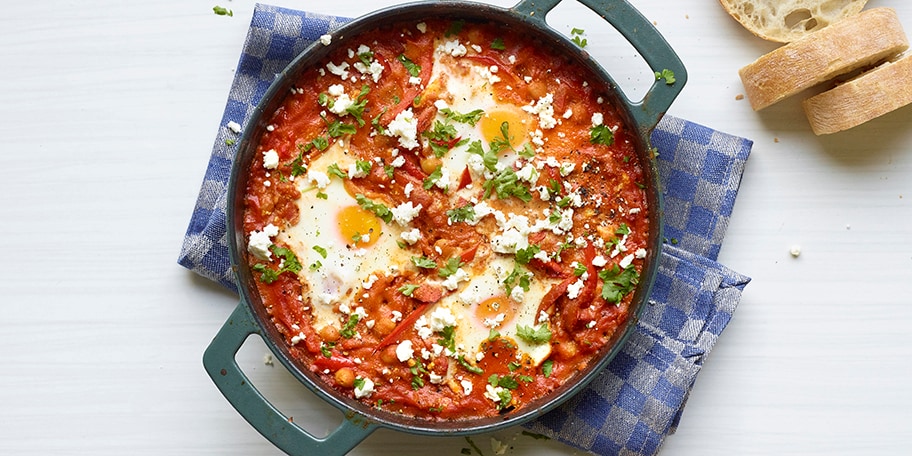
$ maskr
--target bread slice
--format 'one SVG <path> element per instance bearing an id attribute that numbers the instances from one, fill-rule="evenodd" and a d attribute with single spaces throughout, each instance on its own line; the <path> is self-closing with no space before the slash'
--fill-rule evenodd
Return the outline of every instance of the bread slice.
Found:
<path id="1" fill-rule="evenodd" d="M 803 107 L 813 130 L 816 135 L 831 134 L 851 128 L 912 103 L 912 53 L 908 53 L 864 73 L 832 89 L 819 94 L 803 101 Z"/>
<path id="2" fill-rule="evenodd" d="M 865 5 L 868 0 L 719 0 L 729 14 L 751 32 L 764 39 L 785 43 L 797 40 L 810 33 L 821 29 L 842 19 L 858 13 Z"/>
<path id="3" fill-rule="evenodd" d="M 909 46 L 908 41 L 895 11 L 890 8 L 882 7 L 868 10 L 847 18 L 762 56 L 754 62 L 740 69 L 739 74 L 753 110 L 760 110 L 799 92 L 833 78 L 890 58 L 905 51 Z"/>

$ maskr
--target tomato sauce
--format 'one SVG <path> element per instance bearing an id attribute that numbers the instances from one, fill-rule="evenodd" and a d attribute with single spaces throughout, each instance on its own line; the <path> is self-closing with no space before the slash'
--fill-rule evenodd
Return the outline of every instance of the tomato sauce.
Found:
<path id="1" fill-rule="evenodd" d="M 643 264 L 650 229 L 643 171 L 635 149 L 634 136 L 593 75 L 546 47 L 490 23 L 429 22 L 393 24 L 349 40 L 316 66 L 305 71 L 270 120 L 254 156 L 246 189 L 244 223 L 250 245 L 248 258 L 262 302 L 299 365 L 318 374 L 328 386 L 383 410 L 430 419 L 466 419 L 510 413 L 549 393 L 587 366 L 629 317 L 629 307 Z M 358 205 L 374 223 L 335 248 L 327 239 L 335 207 Z M 366 272 L 369 260 L 377 258 L 389 263 Z M 481 300 L 489 306 L 479 318 Z M 335 168 L 322 163 L 333 156 Z M 473 318 L 485 323 L 472 329 Z"/>

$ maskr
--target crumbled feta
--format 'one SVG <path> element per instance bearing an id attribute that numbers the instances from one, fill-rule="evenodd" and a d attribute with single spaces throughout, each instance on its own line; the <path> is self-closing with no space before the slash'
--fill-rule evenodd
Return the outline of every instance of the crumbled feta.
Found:
<path id="1" fill-rule="evenodd" d="M 437 47 L 445 54 L 450 55 L 454 57 L 460 57 L 466 55 L 467 51 L 466 47 L 464 45 L 460 44 L 459 40 L 454 40 L 452 41 L 448 41 Z"/>
<path id="2" fill-rule="evenodd" d="M 279 231 L 277 227 L 270 223 L 263 228 L 262 231 L 253 231 L 249 234 L 248 245 L 248 251 L 256 257 L 267 262 L 271 259 L 271 252 L 268 247 L 273 244 L 271 238 L 277 235 Z"/>
<path id="3" fill-rule="evenodd" d="M 346 62 L 343 61 L 340 65 L 336 65 L 332 62 L 328 62 L 326 66 L 330 73 L 338 76 L 342 79 L 348 78 L 349 74 L 347 70 L 350 65 Z"/>
<path id="4" fill-rule="evenodd" d="M 295 345 L 302 341 L 306 338 L 305 334 L 301 331 L 300 333 L 294 336 L 292 336 L 291 341 L 291 345 Z"/>
<path id="5" fill-rule="evenodd" d="M 634 254 L 629 254 L 625 256 L 624 256 L 618 264 L 618 266 L 622 269 L 624 269 L 631 265 L 632 262 L 634 258 Z"/>
<path id="6" fill-rule="evenodd" d="M 500 77 L 493 74 L 495 72 L 496 66 L 491 66 L 490 68 L 486 67 L 475 67 L 476 72 L 482 79 L 486 80 L 488 84 L 492 85 L 496 83 L 501 81 Z"/>
<path id="7" fill-rule="evenodd" d="M 330 103 L 328 108 L 330 112 L 341 116 L 346 115 L 349 108 L 354 105 L 355 101 L 350 98 L 348 94 L 343 93 Z"/>
<path id="8" fill-rule="evenodd" d="M 532 83 L 530 82 L 534 79 L 530 76 L 526 76 L 525 75 L 524 80 L 527 83 Z"/>
<path id="9" fill-rule="evenodd" d="M 448 308 L 442 307 L 438 307 L 430 314 L 430 327 L 432 331 L 437 332 L 443 331 L 445 327 L 452 326 L 456 326 L 457 322 L 455 316 Z"/>
<path id="10" fill-rule="evenodd" d="M 414 327 L 419 336 L 423 339 L 426 339 L 433 335 L 433 331 L 429 324 L 428 317 L 425 315 L 423 315 L 415 322 Z"/>
<path id="11" fill-rule="evenodd" d="M 425 22 L 421 22 L 417 24 L 416 23 L 416 27 L 421 33 L 425 33 L 426 31 L 426 27 L 427 27 Z"/>
<path id="12" fill-rule="evenodd" d="M 557 125 L 557 121 L 554 117 L 553 94 L 549 93 L 543 97 L 539 98 L 538 101 L 522 107 L 523 110 L 531 114 L 538 115 L 539 119 L 539 124 L 542 129 L 549 129 L 553 128 Z"/>
<path id="13" fill-rule="evenodd" d="M 602 256 L 603 255 L 599 255 L 592 259 L 592 265 L 599 268 L 604 267 L 607 263 L 607 259 Z"/>
<path id="14" fill-rule="evenodd" d="M 495 317 L 491 318 L 486 318 L 482 321 L 484 326 L 490 328 L 495 328 L 501 324 L 505 319 L 506 315 L 503 313 L 498 313 Z"/>
<path id="15" fill-rule="evenodd" d="M 634 257 L 637 259 L 641 259 L 645 258 L 647 254 L 647 250 L 644 248 L 638 248 L 634 253 Z"/>
<path id="16" fill-rule="evenodd" d="M 404 241 L 410 245 L 414 245 L 421 237 L 421 234 L 418 228 L 414 228 L 409 231 L 405 231 L 400 234 L 400 238 Z"/>
<path id="17" fill-rule="evenodd" d="M 575 168 L 576 164 L 572 162 L 566 162 L 560 165 L 559 172 L 562 177 L 565 177 L 571 173 Z"/>
<path id="18" fill-rule="evenodd" d="M 323 45 L 327 46 L 331 44 L 332 36 L 328 34 L 325 34 L 320 36 L 320 41 Z"/>
<path id="19" fill-rule="evenodd" d="M 523 302 L 525 295 L 525 291 L 521 287 L 517 286 L 511 290 L 510 297 L 515 302 L 519 303 Z"/>
<path id="20" fill-rule="evenodd" d="M 416 206 L 415 207 L 411 201 L 407 201 L 392 209 L 391 210 L 393 218 L 399 225 L 404 226 L 408 225 L 414 218 L 418 216 L 422 207 L 421 203 Z"/>
<path id="21" fill-rule="evenodd" d="M 399 168 L 405 164 L 405 158 L 402 156 L 398 156 L 391 162 L 391 166 L 395 168 Z"/>
<path id="22" fill-rule="evenodd" d="M 570 299 L 574 299 L 578 297 L 582 290 L 585 285 L 585 281 L 581 278 L 576 281 L 570 284 L 567 288 L 567 294 Z"/>
<path id="23" fill-rule="evenodd" d="M 354 392 L 355 398 L 360 399 L 360 398 L 369 397 L 374 391 L 374 382 L 367 378 L 362 378 L 363 382 L 357 382 L 360 383 L 355 385 Z"/>
<path id="24" fill-rule="evenodd" d="M 414 189 L 414 185 L 410 182 L 408 182 L 404 188 L 403 191 L 406 197 L 410 197 L 411 194 Z"/>
<path id="25" fill-rule="evenodd" d="M 236 134 L 241 132 L 241 127 L 238 123 L 233 121 L 229 121 L 226 126 L 231 131 Z"/>
<path id="26" fill-rule="evenodd" d="M 350 179 L 361 178 L 366 177 L 369 173 L 369 171 L 358 167 L 356 163 L 351 163 L 347 171 L 348 176 Z"/>
<path id="27" fill-rule="evenodd" d="M 631 208 L 630 210 L 629 208 L 628 214 L 633 215 L 637 214 L 641 212 L 641 208 Z"/>
<path id="28" fill-rule="evenodd" d="M 464 395 L 468 396 L 472 393 L 473 389 L 473 384 L 470 380 L 463 379 L 459 381 L 461 386 L 462 386 Z"/>
<path id="29" fill-rule="evenodd" d="M 447 289 L 451 291 L 455 290 L 458 286 L 459 282 L 461 282 L 469 279 L 469 274 L 461 268 L 457 268 L 456 272 L 443 281 L 442 285 Z"/>
<path id="30" fill-rule="evenodd" d="M 409 84 L 414 85 L 420 85 L 422 81 L 420 77 L 415 76 L 411 76 L 408 80 Z"/>
<path id="31" fill-rule="evenodd" d="M 396 346 L 396 353 L 397 359 L 401 362 L 405 362 L 413 357 L 414 353 L 411 340 L 406 339 Z"/>
<path id="32" fill-rule="evenodd" d="M 412 149 L 418 147 L 419 143 L 417 139 L 417 121 L 410 107 L 398 114 L 394 120 L 388 126 L 385 135 L 393 137 L 398 135 L 399 145 L 407 149 Z"/>
<path id="33" fill-rule="evenodd" d="M 538 323 L 542 323 L 548 321 L 550 317 L 549 316 L 544 310 L 541 310 L 537 320 Z"/>
<path id="34" fill-rule="evenodd" d="M 572 109 L 568 108 L 564 113 L 562 116 L 564 119 L 568 119 L 572 117 L 573 113 Z"/>
<path id="35" fill-rule="evenodd" d="M 503 390 L 503 388 L 498 386 L 499 387 L 494 387 L 487 383 L 484 396 L 494 402 L 500 402 L 501 399 L 499 395 Z"/>
<path id="36" fill-rule="evenodd" d="M 430 383 L 435 384 L 439 384 L 443 383 L 444 379 L 444 376 L 439 375 L 433 372 L 429 372 L 429 377 Z"/>
<path id="37" fill-rule="evenodd" d="M 371 274 L 366 280 L 362 282 L 362 286 L 364 289 L 368 289 L 372 288 L 373 285 L 378 279 L 377 275 Z"/>
<path id="38" fill-rule="evenodd" d="M 598 112 L 597 112 L 592 115 L 591 120 L 593 126 L 598 126 L 603 124 L 604 120 L 603 114 Z"/>
<path id="39" fill-rule="evenodd" d="M 539 177 L 539 172 L 531 162 L 530 162 L 525 164 L 520 170 L 516 172 L 516 176 L 521 180 L 528 182 L 533 183 L 537 181 Z"/>
<path id="40" fill-rule="evenodd" d="M 328 175 L 322 172 L 310 170 L 307 175 L 308 183 L 313 183 L 317 188 L 322 189 L 326 188 L 330 184 L 330 179 Z"/>
<path id="41" fill-rule="evenodd" d="M 391 312 L 391 318 L 393 322 L 397 322 L 402 320 L 403 316 L 401 312 L 399 311 L 394 310 L 392 311 Z"/>
<path id="42" fill-rule="evenodd" d="M 471 47 L 476 53 L 481 53 L 482 51 L 482 47 L 476 44 L 471 44 L 470 48 Z"/>

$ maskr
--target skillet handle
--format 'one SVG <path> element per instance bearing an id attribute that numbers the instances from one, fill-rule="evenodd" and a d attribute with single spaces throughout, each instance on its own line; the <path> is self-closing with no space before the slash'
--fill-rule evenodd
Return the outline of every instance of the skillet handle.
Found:
<path id="1" fill-rule="evenodd" d="M 644 130 L 644 138 L 654 128 L 683 88 L 687 78 L 687 73 L 680 59 L 656 28 L 644 16 L 625 0 L 578 0 L 609 23 L 622 34 L 641 55 L 652 71 L 660 73 L 664 70 L 673 71 L 675 83 L 667 84 L 665 79 L 657 78 L 641 101 L 633 102 L 618 89 L 618 94 L 631 107 L 630 112 L 639 127 Z M 548 12 L 563 0 L 521 0 L 513 9 L 527 20 L 536 23 L 540 26 L 547 26 L 545 19 Z"/>
<path id="2" fill-rule="evenodd" d="M 205 351 L 203 358 L 204 367 L 218 388 L 239 413 L 258 431 L 280 449 L 290 455 L 344 455 L 379 427 L 366 421 L 360 422 L 347 418 L 343 420 L 340 426 L 323 439 L 315 437 L 294 423 L 267 400 L 250 382 L 237 363 L 235 356 L 247 337 L 252 334 L 262 335 L 259 327 L 242 300 Z"/>

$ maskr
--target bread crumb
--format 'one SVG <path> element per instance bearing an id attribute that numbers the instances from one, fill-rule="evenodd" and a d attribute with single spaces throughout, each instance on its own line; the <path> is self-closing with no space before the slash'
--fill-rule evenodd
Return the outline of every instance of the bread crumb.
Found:
<path id="1" fill-rule="evenodd" d="M 794 258 L 798 258 L 800 256 L 801 252 L 801 247 L 798 245 L 793 245 L 790 249 L 789 251 L 790 255 Z"/>
<path id="2" fill-rule="evenodd" d="M 744 95 L 740 93 L 735 96 L 735 100 L 739 100 L 739 101 L 744 99 Z"/>

